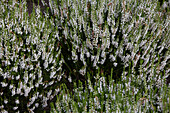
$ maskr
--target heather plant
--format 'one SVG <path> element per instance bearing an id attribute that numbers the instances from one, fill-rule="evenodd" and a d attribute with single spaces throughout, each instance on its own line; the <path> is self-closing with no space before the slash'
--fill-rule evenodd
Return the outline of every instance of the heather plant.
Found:
<path id="1" fill-rule="evenodd" d="M 169 58 L 168 53 L 169 45 L 168 28 L 169 20 L 168 11 L 162 12 L 160 11 L 166 9 L 168 3 L 165 3 L 164 8 L 159 8 L 158 2 L 154 1 L 149 1 L 146 3 L 143 1 L 111 1 L 104 0 L 96 1 L 75 1 L 77 0 L 69 1 L 69 0 L 65 2 L 63 1 L 59 2 L 54 2 L 52 12 L 54 15 L 54 22 L 56 26 L 58 26 L 60 32 L 59 36 L 63 38 L 61 39 L 63 58 L 65 62 L 63 66 L 67 75 L 72 77 L 73 81 L 76 80 L 80 80 L 84 83 L 87 79 L 86 72 L 92 72 L 91 79 L 94 83 L 98 69 L 101 68 L 101 72 L 103 71 L 106 76 L 111 74 L 111 68 L 114 68 L 113 75 L 114 73 L 113 79 L 118 80 L 125 70 L 125 74 L 127 74 L 129 69 L 130 67 L 132 72 L 138 79 L 143 76 L 142 73 L 146 73 L 148 80 L 154 75 L 164 75 L 164 70 L 166 74 L 169 72 L 168 67 L 168 63 Z M 156 73 L 152 72 L 151 69 L 152 63 L 155 68 Z M 159 58 L 162 61 L 158 61 Z M 140 70 L 141 67 L 144 70 Z M 142 85 L 143 82 L 139 83 Z M 163 76 L 167 78 L 168 76 Z M 157 81 L 155 78 L 155 83 Z"/>
<path id="2" fill-rule="evenodd" d="M 135 112 L 166 112 L 164 113 L 169 112 L 169 97 L 168 100 L 169 94 L 169 90 L 167 90 L 167 86 L 165 85 L 162 87 L 158 93 L 151 88 L 148 87 L 153 87 L 148 84 L 146 84 L 147 88 L 145 90 L 141 90 L 140 87 L 132 83 L 136 82 L 130 74 L 126 77 L 128 77 L 127 81 L 115 83 L 114 79 L 109 78 L 111 79 L 107 85 L 106 77 L 102 76 L 94 83 L 95 85 L 93 86 L 90 80 L 90 73 L 88 73 L 89 78 L 87 82 L 87 85 L 84 90 L 84 88 L 81 81 L 80 83 L 80 80 L 78 86 L 75 82 L 74 93 L 75 94 L 67 93 L 68 91 L 67 87 L 63 84 L 61 87 L 61 92 L 58 96 L 57 94 L 57 99 L 55 103 L 51 103 L 51 113 L 66 112 L 80 112 L 84 113 L 89 112 L 104 112 L 108 113 L 113 112 L 119 113 L 123 112 L 128 113 Z M 112 74 L 110 77 L 113 76 Z"/>
<path id="3" fill-rule="evenodd" d="M 1 110 L 12 111 L 17 111 L 21 112 L 30 111 L 34 111 L 35 108 L 40 107 L 47 107 L 47 101 L 54 98 L 59 91 L 58 86 L 59 88 L 59 83 L 63 75 L 62 68 L 61 47 L 56 45 L 57 41 L 55 38 L 51 38 L 56 28 L 51 26 L 52 24 L 50 20 L 47 20 L 47 16 L 43 18 L 40 14 L 40 10 L 38 7 L 36 10 L 30 17 L 26 11 L 26 2 L 21 3 L 10 1 L 9 0 L 8 5 L 4 2 L 1 3 L 1 7 L 3 15 L 1 15 L 1 39 L 0 37 L 1 46 L 0 69 L 1 85 L 0 90 L 1 88 Z"/>
<path id="4" fill-rule="evenodd" d="M 1 21 L 0 28 L 0 62 L 0 108 L 2 112 L 18 111 L 19 112 L 37 112 L 45 110 L 49 112 L 50 106 L 49 102 L 54 101 L 51 104 L 52 112 L 111 112 L 109 111 L 118 112 L 151 112 L 152 110 L 156 112 L 168 112 L 169 98 L 169 85 L 168 81 L 169 73 L 169 47 L 170 43 L 169 36 L 169 15 L 168 2 L 164 2 L 161 6 L 157 0 L 150 1 L 124 0 L 116 0 L 112 1 L 106 0 L 59 0 L 55 1 L 49 0 L 48 7 L 46 11 L 42 13 L 41 6 L 33 4 L 33 10 L 30 16 L 27 11 L 27 2 L 23 0 L 19 2 L 11 0 L 7 2 L 3 0 L 0 4 L 2 12 L 0 12 Z"/>

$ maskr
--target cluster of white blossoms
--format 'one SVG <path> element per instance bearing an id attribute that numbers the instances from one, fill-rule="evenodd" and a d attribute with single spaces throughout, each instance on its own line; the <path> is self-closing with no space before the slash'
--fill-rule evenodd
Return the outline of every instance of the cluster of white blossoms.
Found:
<path id="1" fill-rule="evenodd" d="M 22 102 L 26 102 L 27 110 L 32 112 L 41 104 L 45 108 L 47 105 L 47 101 L 53 99 L 59 91 L 57 86 L 63 77 L 66 71 L 62 68 L 64 63 L 66 65 L 66 59 L 73 61 L 74 65 L 76 65 L 81 62 L 83 64 L 76 71 L 83 75 L 87 74 L 88 67 L 93 67 L 96 69 L 103 66 L 112 64 L 115 70 L 114 71 L 118 70 L 119 65 L 123 65 L 125 68 L 130 67 L 132 70 L 131 80 L 129 77 L 129 83 L 126 83 L 125 86 L 116 86 L 119 87 L 127 87 L 127 91 L 131 90 L 130 83 L 134 82 L 140 85 L 147 80 L 148 84 L 152 82 L 159 88 L 163 83 L 163 81 L 158 81 L 161 75 L 168 75 L 169 71 L 167 68 L 170 57 L 168 52 L 170 44 L 169 37 L 169 15 L 165 15 L 162 11 L 158 10 L 157 0 L 148 1 L 142 0 L 141 1 L 125 0 L 122 2 L 119 0 L 73 0 L 61 1 L 59 9 L 56 2 L 56 1 L 49 0 L 50 11 L 54 13 L 55 18 L 49 17 L 49 14 L 45 13 L 44 19 L 40 14 L 40 7 L 37 7 L 35 14 L 29 17 L 26 11 L 26 2 L 18 3 L 17 0 L 7 4 L 4 0 L 0 2 L 0 24 L 0 98 L 4 101 L 0 101 L 0 108 L 4 113 L 8 108 L 8 103 L 15 101 L 15 105 L 12 109 L 19 112 Z M 100 109 L 105 103 L 107 110 L 110 110 L 109 104 L 109 100 L 103 103 L 99 103 L 99 96 L 89 102 L 95 102 L 95 106 L 91 106 L 91 111 L 95 108 Z M 100 95 L 106 86 L 103 78 L 101 78 L 101 82 L 97 91 Z M 68 48 L 67 53 L 72 53 L 65 58 L 62 48 L 66 48 L 65 45 Z M 88 79 L 90 92 L 94 91 L 92 84 L 91 85 Z M 115 99 L 115 95 L 123 95 L 123 93 L 119 94 L 110 95 L 109 98 Z M 125 77 L 128 74 L 129 68 L 121 75 Z M 169 4 L 165 1 L 162 10 Z M 73 78 L 68 76 L 68 81 L 72 82 Z M 117 108 L 124 105 L 116 103 Z M 138 90 L 134 89 L 134 94 L 137 94 Z M 79 103 L 79 107 L 87 107 Z M 63 99 L 68 100 L 67 95 Z M 129 110 L 135 109 L 135 105 L 134 108 L 129 108 Z M 19 97 L 24 95 L 24 99 Z M 17 99 L 13 100 L 13 97 L 17 97 Z M 127 78 L 123 78 L 122 80 L 127 80 Z M 113 90 L 111 85 L 109 89 Z M 40 100 L 43 100 L 39 103 L 36 103 Z M 156 80 L 153 76 L 157 76 Z"/>
<path id="2" fill-rule="evenodd" d="M 83 68 L 92 65 L 97 68 L 101 65 L 106 64 L 107 59 L 111 59 L 109 63 L 113 64 L 112 66 L 116 67 L 121 64 L 117 60 L 119 56 L 124 66 L 128 67 L 130 62 L 134 62 L 131 65 L 132 69 L 138 68 L 136 70 L 140 70 L 139 66 L 140 62 L 142 66 L 141 69 L 145 69 L 147 76 L 151 74 L 150 70 L 152 66 L 157 66 L 158 58 L 165 61 L 159 64 L 160 69 L 165 71 L 165 73 L 168 73 L 167 67 L 167 63 L 169 59 L 167 51 L 169 48 L 169 37 L 168 33 L 169 15 L 163 16 L 163 12 L 157 9 L 158 7 L 157 0 L 151 2 L 139 1 L 126 1 L 121 2 L 118 0 L 113 1 L 103 0 L 98 1 L 94 0 L 90 1 L 87 0 L 83 1 L 82 0 L 78 1 L 74 0 L 72 1 L 68 0 L 68 2 L 62 2 L 61 7 L 61 17 L 66 18 L 68 26 L 72 26 L 73 29 L 65 28 L 63 32 L 66 40 L 71 41 L 72 49 L 67 50 L 72 53 L 69 59 L 72 59 L 75 64 L 80 61 L 85 65 L 79 70 L 80 74 L 85 75 L 87 68 Z M 68 7 L 71 11 L 70 17 L 68 17 L 69 12 Z M 132 73 L 138 73 L 134 69 Z M 91 64 L 88 63 L 89 59 L 91 59 Z M 78 54 L 81 54 L 79 59 Z M 166 1 L 164 4 L 168 4 Z M 156 73 L 159 75 L 161 73 Z M 117 33 L 119 34 L 117 37 Z M 103 19 L 108 18 L 105 20 Z M 57 22 L 58 20 L 54 21 Z"/>
<path id="3" fill-rule="evenodd" d="M 78 88 L 74 88 L 74 95 L 66 94 L 65 95 L 59 94 L 58 97 L 59 98 L 54 104 L 57 106 L 50 111 L 53 112 L 62 112 L 66 110 L 68 113 L 68 111 L 73 112 L 95 112 L 104 111 L 108 113 L 111 112 L 129 112 L 127 113 L 134 112 L 144 112 L 155 111 L 157 108 L 157 111 L 162 111 L 169 112 L 168 106 L 169 100 L 168 102 L 169 97 L 165 90 L 162 90 L 158 93 L 150 91 L 143 91 L 144 95 L 146 93 L 150 94 L 146 97 L 143 97 L 139 88 L 139 87 L 134 84 L 130 84 L 133 82 L 130 79 L 125 81 L 124 83 L 120 83 L 116 84 L 114 80 L 110 80 L 109 83 L 106 83 L 105 77 L 100 77 L 98 81 L 96 81 L 94 86 L 91 86 L 91 82 L 89 80 L 88 82 L 89 88 L 83 89 L 83 85 L 82 87 L 80 84 Z M 162 100 L 164 97 L 168 99 L 163 102 Z M 149 87 L 153 90 L 153 86 L 147 85 Z M 63 92 L 67 90 L 65 87 L 63 87 L 64 91 L 62 90 Z M 90 90 L 93 89 L 93 91 L 87 91 Z M 159 101 L 155 101 L 155 97 L 157 100 Z M 73 99 L 70 98 L 75 98 Z"/>
<path id="4" fill-rule="evenodd" d="M 59 41 L 53 39 L 53 36 L 50 35 L 52 31 L 47 22 L 47 18 L 43 18 L 41 21 L 42 16 L 40 16 L 40 6 L 36 10 L 36 18 L 28 16 L 26 10 L 26 1 L 22 1 L 21 5 L 18 1 L 13 1 L 11 6 L 9 1 L 8 5 L 4 0 L 0 4 L 1 9 L 8 9 L 7 13 L 6 15 L 4 10 L 4 15 L 0 14 L 0 31 L 1 29 L 0 36 L 0 91 L 1 105 L 0 112 L 7 112 L 13 110 L 16 112 L 22 112 L 22 108 L 31 112 L 33 112 L 37 108 L 43 104 L 43 108 L 47 106 L 47 101 L 52 100 L 59 92 L 56 84 L 58 84 L 63 76 L 62 69 L 63 60 L 58 58 L 61 56 L 61 49 L 59 46 L 55 48 L 55 44 Z M 14 100 L 15 106 L 11 106 L 10 103 L 13 103 Z M 53 25 L 52 20 L 49 20 L 50 24 Z M 44 35 L 41 38 L 41 33 Z M 24 108 L 21 106 L 25 105 Z"/>

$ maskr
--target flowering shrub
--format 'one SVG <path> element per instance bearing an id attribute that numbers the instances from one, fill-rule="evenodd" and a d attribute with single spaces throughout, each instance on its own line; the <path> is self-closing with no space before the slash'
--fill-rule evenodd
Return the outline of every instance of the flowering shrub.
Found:
<path id="1" fill-rule="evenodd" d="M 14 111 L 22 112 L 26 111 L 33 112 L 37 109 L 49 106 L 48 102 L 54 99 L 56 95 L 63 94 L 60 87 L 60 85 L 64 82 L 71 92 L 76 94 L 74 84 L 80 81 L 82 82 L 84 88 L 87 87 L 86 82 L 90 80 L 92 86 L 88 85 L 89 90 L 93 93 L 93 86 L 103 75 L 106 79 L 107 85 L 103 86 L 106 88 L 110 81 L 110 79 L 114 79 L 116 84 L 120 82 L 126 86 L 125 88 L 129 87 L 129 91 L 133 90 L 130 88 L 136 88 L 140 91 L 132 96 L 140 93 L 139 98 L 147 96 L 148 99 L 155 94 L 159 97 L 164 98 L 161 95 L 162 89 L 169 72 L 169 28 L 168 2 L 164 2 L 162 6 L 159 5 L 157 0 L 149 1 L 116 0 L 112 1 L 106 0 L 78 0 L 55 1 L 49 0 L 49 7 L 50 15 L 48 11 L 42 15 L 39 5 L 29 17 L 28 15 L 25 1 L 19 2 L 11 0 L 8 1 L 8 5 L 4 0 L 0 2 L 1 10 L 0 15 L 1 19 L 0 28 L 0 56 L 0 108 L 2 112 L 14 110 Z M 154 110 L 163 111 L 164 108 L 159 108 L 160 106 L 156 104 L 157 97 L 152 97 L 154 103 L 149 105 L 155 106 Z M 120 110 L 127 110 L 130 108 L 124 109 L 121 104 Z M 106 110 L 106 108 L 102 108 L 102 110 Z M 103 103 L 106 98 L 103 98 Z M 156 90 L 156 93 L 152 93 Z"/>
<path id="2" fill-rule="evenodd" d="M 9 111 L 13 110 L 17 112 L 18 111 L 22 112 L 27 111 L 34 111 L 34 109 L 40 106 L 45 107 L 47 106 L 47 101 L 52 99 L 59 91 L 58 87 L 60 81 L 63 76 L 62 67 L 63 61 L 61 57 L 61 47 L 55 44 L 60 42 L 52 37 L 57 34 L 57 32 L 55 27 L 48 26 L 49 22 L 52 25 L 51 21 L 47 19 L 47 17 L 43 18 L 40 15 L 40 10 L 38 9 L 36 10 L 36 14 L 30 17 L 28 15 L 26 11 L 26 1 L 21 4 L 16 2 L 12 2 L 11 6 L 6 4 L 5 2 L 1 2 L 1 8 L 4 14 L 5 15 L 1 15 L 1 31 L 0 46 L 1 50 L 0 55 L 0 73 L 1 77 L 0 81 L 1 97 L 0 95 L 1 101 L 1 110 L 3 109 Z"/>
<path id="3" fill-rule="evenodd" d="M 122 112 L 129 112 L 127 113 L 136 112 L 169 112 L 169 101 L 168 90 L 166 90 L 166 86 L 161 89 L 159 93 L 155 92 L 151 87 L 153 86 L 147 85 L 148 87 L 147 88 L 151 91 L 146 90 L 142 90 L 137 86 L 131 82 L 135 80 L 131 78 L 131 74 L 126 81 L 115 84 L 114 80 L 110 79 L 109 83 L 107 85 L 106 77 L 101 77 L 96 81 L 94 86 L 93 87 L 90 78 L 87 83 L 87 87 L 84 89 L 81 82 L 79 82 L 79 87 L 75 84 L 74 92 L 76 93 L 72 94 L 66 92 L 68 92 L 67 86 L 63 85 L 61 90 L 62 94 L 57 95 L 57 99 L 55 103 L 51 103 L 51 111 L 52 113 L 65 112 L 84 112 L 82 113 L 91 112 L 108 112 L 106 113 L 115 112 L 119 113 Z M 156 98 L 158 100 L 155 102 Z"/>

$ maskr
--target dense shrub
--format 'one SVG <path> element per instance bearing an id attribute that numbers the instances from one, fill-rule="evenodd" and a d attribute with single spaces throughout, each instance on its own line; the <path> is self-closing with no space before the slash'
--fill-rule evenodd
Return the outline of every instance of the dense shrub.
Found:
<path id="1" fill-rule="evenodd" d="M 1 110 L 11 111 L 13 110 L 22 112 L 27 111 L 34 111 L 38 108 L 45 108 L 50 100 L 53 100 L 56 95 L 60 92 L 60 84 L 65 83 L 71 93 L 75 94 L 74 88 L 74 84 L 81 81 L 84 87 L 88 87 L 85 84 L 88 79 L 87 72 L 90 73 L 89 79 L 94 86 L 96 81 L 99 80 L 102 74 L 106 79 L 108 85 L 109 83 L 109 79 L 114 79 L 115 83 L 127 81 L 127 79 L 133 79 L 128 81 L 136 85 L 136 86 L 141 92 L 146 89 L 146 86 L 149 85 L 147 88 L 157 89 L 161 89 L 165 79 L 168 79 L 169 67 L 169 28 L 168 2 L 166 2 L 160 7 L 159 2 L 156 0 L 146 2 L 144 1 L 127 1 L 115 0 L 111 2 L 107 0 L 95 0 L 91 1 L 85 0 L 65 0 L 67 1 L 60 0 L 52 2 L 51 0 L 48 2 L 49 9 L 42 14 L 40 7 L 35 5 L 36 7 L 32 14 L 28 17 L 26 0 L 21 3 L 11 0 L 7 4 L 4 0 L 0 2 L 2 12 L 0 12 L 1 21 L 0 28 L 0 55 L 0 85 L 1 97 L 0 104 Z M 157 90 L 158 96 L 160 96 L 160 90 Z M 147 95 L 151 95 L 149 91 Z M 109 77 L 113 74 L 112 78 Z"/>

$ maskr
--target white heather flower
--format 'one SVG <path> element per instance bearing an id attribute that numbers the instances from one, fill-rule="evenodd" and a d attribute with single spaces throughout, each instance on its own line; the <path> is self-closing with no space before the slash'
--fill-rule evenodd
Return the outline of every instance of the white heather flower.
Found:
<path id="1" fill-rule="evenodd" d="M 17 110 L 19 108 L 17 107 L 13 107 L 13 110 Z"/>
<path id="2" fill-rule="evenodd" d="M 30 65 L 30 70 L 33 70 L 33 65 Z"/>
<path id="3" fill-rule="evenodd" d="M 112 43 L 117 49 L 118 47 L 118 42 L 112 41 Z"/>
<path id="4" fill-rule="evenodd" d="M 17 94 L 21 94 L 21 88 L 17 88 Z"/>
<path id="5" fill-rule="evenodd" d="M 41 95 L 40 93 L 39 98 L 42 98 L 42 94 Z"/>
<path id="6" fill-rule="evenodd" d="M 104 63 L 106 59 L 106 57 L 103 59 L 102 60 L 100 63 L 103 64 L 104 64 Z"/>
<path id="7" fill-rule="evenodd" d="M 72 51 L 72 59 L 74 60 L 78 60 L 78 57 L 74 51 Z"/>
<path id="8" fill-rule="evenodd" d="M 94 91 L 94 90 L 92 86 L 93 85 L 88 85 L 91 93 L 92 92 Z"/>
<path id="9" fill-rule="evenodd" d="M 145 58 L 145 61 L 142 65 L 143 67 L 146 66 L 149 60 L 149 57 Z"/>
<path id="10" fill-rule="evenodd" d="M 35 105 L 36 109 L 39 105 L 39 103 L 36 103 Z"/>
<path id="11" fill-rule="evenodd" d="M 49 69 L 54 70 L 54 66 L 53 66 Z"/>
<path id="12" fill-rule="evenodd" d="M 46 53 L 46 59 L 48 59 L 50 54 L 50 52 L 48 53 Z"/>
<path id="13" fill-rule="evenodd" d="M 39 77 L 38 83 L 41 84 L 43 79 L 42 76 L 40 79 Z"/>
<path id="14" fill-rule="evenodd" d="M 130 57 L 129 53 L 125 58 L 125 62 L 128 62 L 130 58 Z"/>
<path id="15" fill-rule="evenodd" d="M 10 61 L 8 59 L 7 64 L 7 65 L 11 65 Z"/>
<path id="16" fill-rule="evenodd" d="M 49 63 L 51 63 L 53 59 L 53 55 L 51 55 L 51 57 L 49 59 Z"/>
<path id="17" fill-rule="evenodd" d="M 102 50 L 101 57 L 105 58 L 103 57 L 106 57 L 106 53 L 103 51 Z"/>
<path id="18" fill-rule="evenodd" d="M 39 70 L 38 78 L 42 77 L 42 70 Z"/>
<path id="19" fill-rule="evenodd" d="M 14 102 L 17 104 L 19 104 L 19 100 L 18 99 Z"/>
<path id="20" fill-rule="evenodd" d="M 4 105 L 2 105 L 1 107 L 0 105 L 0 109 L 3 109 L 4 107 Z"/>
<path id="21" fill-rule="evenodd" d="M 21 61 L 20 65 L 23 70 L 25 68 L 25 64 L 24 61 Z"/>
<path id="22" fill-rule="evenodd" d="M 54 95 L 51 95 L 49 98 L 51 101 L 54 97 Z"/>
<path id="23" fill-rule="evenodd" d="M 4 79 L 6 79 L 8 75 L 6 74 L 8 73 L 4 73 L 3 76 Z"/>
<path id="24" fill-rule="evenodd" d="M 2 110 L 2 113 L 8 113 L 8 111 L 4 110 Z"/>
<path id="25" fill-rule="evenodd" d="M 52 95 L 52 90 L 51 90 L 47 93 L 47 97 L 50 97 L 51 93 Z"/>
<path id="26" fill-rule="evenodd" d="M 0 92 L 1 97 L 3 94 L 3 92 Z"/>
<path id="27" fill-rule="evenodd" d="M 138 55 L 137 54 L 136 59 L 134 63 L 134 65 L 135 67 L 140 57 L 140 55 Z"/>
<path id="28" fill-rule="evenodd" d="M 57 77 L 58 81 L 60 81 L 62 77 L 63 76 L 59 75 Z"/>
<path id="29" fill-rule="evenodd" d="M 123 54 L 123 50 L 124 49 L 120 48 L 119 53 L 121 56 Z"/>
<path id="30" fill-rule="evenodd" d="M 117 59 L 111 54 L 109 58 L 112 60 L 110 61 L 115 61 Z"/>
<path id="31" fill-rule="evenodd" d="M 37 54 L 35 52 L 34 55 L 35 61 L 39 60 L 38 59 Z"/>
<path id="32" fill-rule="evenodd" d="M 18 72 L 18 66 L 14 66 L 16 67 L 13 67 L 13 71 Z"/>
<path id="33" fill-rule="evenodd" d="M 9 89 L 12 89 L 14 85 L 12 84 L 10 84 Z"/>
<path id="34" fill-rule="evenodd" d="M 96 67 L 97 62 L 98 61 L 94 60 L 93 67 Z"/>
<path id="35" fill-rule="evenodd" d="M 30 100 L 32 104 L 34 102 L 36 98 L 35 97 L 34 95 Z"/>
<path id="36" fill-rule="evenodd" d="M 87 47 L 91 49 L 92 51 L 93 49 L 93 45 L 91 43 L 90 39 L 86 39 L 86 43 Z"/>
<path id="37" fill-rule="evenodd" d="M 31 89 L 28 87 L 25 88 L 25 92 L 24 96 L 27 97 L 29 92 L 30 92 Z"/>
<path id="38" fill-rule="evenodd" d="M 58 71 L 62 69 L 61 66 L 55 71 Z"/>
<path id="39" fill-rule="evenodd" d="M 5 98 L 4 103 L 7 104 L 8 102 L 7 98 L 6 100 Z"/>
<path id="40" fill-rule="evenodd" d="M 17 77 L 16 75 L 16 80 L 19 80 L 20 76 L 19 74 Z"/>
<path id="41" fill-rule="evenodd" d="M 117 56 L 119 52 L 118 53 L 118 49 L 115 53 L 115 56 Z"/>
<path id="42" fill-rule="evenodd" d="M 133 60 L 136 53 L 133 51 L 131 53 L 131 59 Z"/>
<path id="43" fill-rule="evenodd" d="M 133 46 L 131 43 L 127 43 L 126 49 L 129 50 L 131 50 L 132 52 Z"/>
<path id="44" fill-rule="evenodd" d="M 56 62 L 55 58 L 52 63 L 54 64 Z M 69 58 L 68 57 L 68 59 L 69 59 Z"/>
<path id="45" fill-rule="evenodd" d="M 38 56 L 42 55 L 41 54 L 41 51 L 38 51 Z"/>
<path id="46" fill-rule="evenodd" d="M 53 77 L 56 73 L 56 71 L 54 71 L 50 73 L 50 79 L 53 78 Z"/>
<path id="47" fill-rule="evenodd" d="M 34 112 L 35 106 L 29 110 L 31 111 L 29 112 L 34 113 L 33 110 Z"/>
<path id="48" fill-rule="evenodd" d="M 45 70 L 48 66 L 48 64 L 47 60 L 45 60 L 44 64 L 44 68 Z"/>
<path id="49" fill-rule="evenodd" d="M 1 82 L 2 86 L 3 87 L 5 87 L 9 84 L 7 83 Z"/>
<path id="50" fill-rule="evenodd" d="M 163 71 L 163 70 L 166 65 L 166 61 L 162 61 L 161 63 L 160 70 Z"/>
<path id="51" fill-rule="evenodd" d="M 42 106 L 45 107 L 47 106 L 47 102 L 44 102 Z"/>
<path id="52" fill-rule="evenodd" d="M 142 46 L 148 41 L 146 40 L 142 40 L 139 46 L 141 47 Z"/>
<path id="53" fill-rule="evenodd" d="M 32 102 L 28 102 L 27 105 L 27 107 L 30 107 L 31 103 Z"/>
<path id="54" fill-rule="evenodd" d="M 85 59 L 83 59 L 83 65 L 86 65 Z"/>
<path id="55" fill-rule="evenodd" d="M 93 61 L 95 57 L 96 56 L 91 55 L 91 61 Z"/>
<path id="56" fill-rule="evenodd" d="M 33 76 L 33 74 L 31 72 L 29 75 L 29 78 L 32 78 Z"/>
<path id="57" fill-rule="evenodd" d="M 83 61 L 84 57 L 84 52 L 82 51 L 80 55 L 80 60 Z"/>
<path id="58" fill-rule="evenodd" d="M 56 89 L 55 90 L 55 91 L 57 95 L 60 90 L 59 88 L 58 88 Z"/>
<path id="59" fill-rule="evenodd" d="M 42 54 L 42 60 L 45 60 L 45 56 L 46 56 L 45 50 L 43 50 L 44 52 Z"/>
<path id="60" fill-rule="evenodd" d="M 5 62 L 5 66 L 7 66 L 7 61 L 3 61 Z"/>
<path id="61" fill-rule="evenodd" d="M 50 81 L 48 85 L 52 85 L 54 82 L 55 81 L 51 81 L 51 83 Z"/>
<path id="62" fill-rule="evenodd" d="M 38 88 L 39 87 L 39 83 L 36 83 L 35 86 L 36 87 Z"/>
<path id="63" fill-rule="evenodd" d="M 159 51 L 158 54 L 160 54 L 164 48 L 165 43 L 164 45 L 163 43 L 163 45 Z"/>
<path id="64" fill-rule="evenodd" d="M 2 53 L 4 52 L 0 51 L 0 58 L 2 58 L 4 54 Z"/>
<path id="65" fill-rule="evenodd" d="M 15 89 L 15 87 L 13 87 L 12 92 L 12 96 L 14 96 L 16 94 Z"/>
<path id="66" fill-rule="evenodd" d="M 28 81 L 28 73 L 25 73 L 24 77 L 22 78 L 24 78 L 24 82 L 27 83 Z"/>
<path id="67" fill-rule="evenodd" d="M 69 82 L 72 82 L 72 79 L 70 75 L 68 78 Z"/>
<path id="68" fill-rule="evenodd" d="M 115 63 L 113 63 L 116 68 L 117 64 L 116 61 Z"/>

